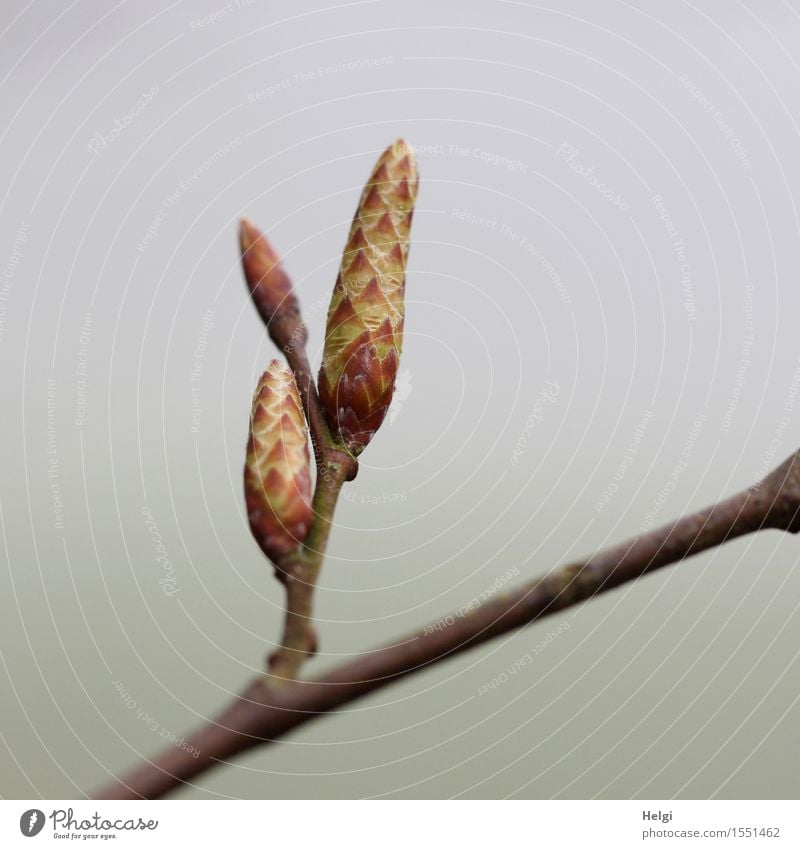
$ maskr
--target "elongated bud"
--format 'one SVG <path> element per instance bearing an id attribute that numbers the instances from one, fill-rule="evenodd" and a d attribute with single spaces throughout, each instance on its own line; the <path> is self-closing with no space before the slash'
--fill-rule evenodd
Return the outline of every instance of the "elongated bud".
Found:
<path id="1" fill-rule="evenodd" d="M 250 432 L 244 475 L 245 498 L 251 530 L 265 554 L 273 561 L 297 546 L 306 536 L 312 517 L 310 467 L 307 430 L 296 385 L 292 371 L 274 359 L 260 379 L 253 401 Z"/>
<path id="2" fill-rule="evenodd" d="M 404 315 L 405 271 L 409 247 L 409 235 L 418 184 L 418 177 L 413 150 L 400 140 L 388 148 L 379 159 L 363 191 L 350 231 L 334 293 L 329 307 L 323 361 L 319 376 L 319 393 L 332 434 L 356 456 L 364 449 L 382 422 L 391 402 L 401 352 Z"/>
<path id="3" fill-rule="evenodd" d="M 293 291 L 291 280 L 284 270 L 278 255 L 262 232 L 248 218 L 241 218 L 239 236 L 244 276 L 253 301 L 270 334 L 279 346 L 283 347 L 294 333 L 293 342 L 305 341 L 305 329 L 300 319 L 299 305 Z M 297 338 L 302 332 L 302 340 Z"/>

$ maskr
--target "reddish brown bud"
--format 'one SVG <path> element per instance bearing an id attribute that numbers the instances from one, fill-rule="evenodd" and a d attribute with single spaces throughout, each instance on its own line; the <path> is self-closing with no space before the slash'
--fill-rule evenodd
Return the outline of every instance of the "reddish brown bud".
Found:
<path id="1" fill-rule="evenodd" d="M 278 255 L 262 232 L 248 218 L 242 218 L 240 224 L 240 246 L 244 276 L 253 301 L 262 319 L 272 335 L 274 330 L 293 332 L 294 326 L 279 329 L 274 326 L 274 320 L 286 316 L 293 325 L 299 323 L 299 309 L 290 279 L 283 269 Z M 275 340 L 281 346 L 285 341 L 282 336 Z"/>
<path id="2" fill-rule="evenodd" d="M 418 186 L 418 177 L 413 152 L 402 140 L 387 149 L 379 159 L 362 193 L 343 256 L 340 273 L 329 308 L 324 353 L 319 378 L 319 393 L 332 434 L 357 456 L 366 446 L 382 422 L 391 402 L 402 344 L 405 275 L 411 219 Z"/>
<path id="3" fill-rule="evenodd" d="M 312 518 L 310 466 L 307 429 L 293 372 L 274 359 L 260 379 L 253 401 L 250 432 L 244 475 L 245 498 L 251 530 L 265 554 L 273 561 L 294 548 L 304 540 Z"/>

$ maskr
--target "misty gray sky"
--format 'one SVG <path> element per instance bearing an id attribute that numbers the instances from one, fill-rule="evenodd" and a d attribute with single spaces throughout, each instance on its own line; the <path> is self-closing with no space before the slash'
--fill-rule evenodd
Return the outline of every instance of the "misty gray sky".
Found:
<path id="1" fill-rule="evenodd" d="M 318 362 L 327 304 L 355 202 L 379 151 L 400 136 L 417 148 L 421 179 L 408 274 L 406 332 L 398 402 L 340 503 L 319 596 L 321 650 L 309 673 L 452 612 L 493 587 L 523 580 L 741 488 L 786 457 L 800 443 L 800 351 L 798 94 L 800 10 L 796 3 L 567 1 L 552 9 L 526 2 L 292 4 L 287 2 L 5 2 L 0 13 L 0 262 L 0 356 L 3 372 L 0 609 L 0 791 L 4 797 L 77 797 L 212 715 L 261 665 L 280 627 L 282 593 L 248 532 L 240 483 L 251 393 L 273 351 L 247 298 L 237 261 L 236 220 L 245 213 L 269 234 L 297 285 Z M 733 543 L 407 680 L 198 781 L 186 797 L 797 797 L 799 542 L 769 532 Z"/>

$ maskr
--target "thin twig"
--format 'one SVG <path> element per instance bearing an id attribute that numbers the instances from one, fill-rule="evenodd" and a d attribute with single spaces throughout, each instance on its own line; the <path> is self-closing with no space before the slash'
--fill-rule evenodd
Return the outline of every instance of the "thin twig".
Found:
<path id="1" fill-rule="evenodd" d="M 315 381 L 306 351 L 307 332 L 298 311 L 277 314 L 267 325 L 268 334 L 284 354 L 288 364 L 294 374 L 308 424 L 318 473 L 323 469 L 326 462 L 336 452 L 331 437 L 320 402 Z"/>
<path id="2" fill-rule="evenodd" d="M 315 653 L 317 646 L 316 632 L 313 623 L 313 597 L 323 560 L 336 504 L 341 488 L 351 471 L 349 463 L 332 460 L 323 460 L 323 472 L 318 475 L 313 504 L 314 518 L 308 535 L 299 552 L 290 555 L 278 565 L 286 591 L 286 611 L 281 646 L 269 657 L 270 685 L 279 685 L 295 680 L 304 661 Z"/>
<path id="3" fill-rule="evenodd" d="M 120 799 L 158 798 L 213 766 L 258 745 L 275 741 L 300 725 L 408 675 L 552 613 L 577 604 L 607 590 L 739 536 L 770 527 L 796 533 L 800 530 L 800 451 L 778 467 L 759 484 L 717 504 L 597 554 L 583 562 L 565 566 L 536 581 L 524 585 L 464 616 L 447 617 L 419 632 L 361 656 L 314 681 L 300 682 L 279 689 L 266 687 L 262 678 L 252 682 L 217 719 L 187 738 L 185 748 L 174 747 L 101 790 L 95 798 Z"/>
<path id="4" fill-rule="evenodd" d="M 281 645 L 270 655 L 268 683 L 273 687 L 279 687 L 295 680 L 304 661 L 316 652 L 317 638 L 313 622 L 313 599 L 339 494 L 344 483 L 355 478 L 358 461 L 333 440 L 325 418 L 306 351 L 307 333 L 290 278 L 267 240 L 249 221 L 242 220 L 243 231 L 248 248 L 244 257 L 245 278 L 253 301 L 272 340 L 284 354 L 294 375 L 311 437 L 317 472 L 313 504 L 313 518 L 306 538 L 302 544 L 275 562 L 276 574 L 286 589 L 286 608 Z"/>

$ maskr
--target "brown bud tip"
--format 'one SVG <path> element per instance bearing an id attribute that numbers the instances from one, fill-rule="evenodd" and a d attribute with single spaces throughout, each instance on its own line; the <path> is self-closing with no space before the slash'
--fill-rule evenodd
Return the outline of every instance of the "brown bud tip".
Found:
<path id="1" fill-rule="evenodd" d="M 248 218 L 241 218 L 239 237 L 244 276 L 253 301 L 263 321 L 268 327 L 275 316 L 280 313 L 289 312 L 298 313 L 298 308 L 290 279 L 283 269 L 278 255 L 262 232 Z"/>
<path id="2" fill-rule="evenodd" d="M 273 561 L 294 548 L 304 540 L 312 519 L 310 466 L 307 429 L 293 372 L 274 359 L 260 379 L 253 401 L 250 430 L 244 474 L 245 499 L 252 533 L 266 555 Z"/>
<path id="3" fill-rule="evenodd" d="M 338 279 L 329 308 L 325 345 L 319 379 L 320 397 L 332 434 L 356 456 L 364 449 L 382 422 L 391 402 L 402 344 L 405 277 L 411 219 L 418 188 L 418 176 L 413 149 L 400 139 L 383 152 L 366 183 L 349 233 Z"/>

